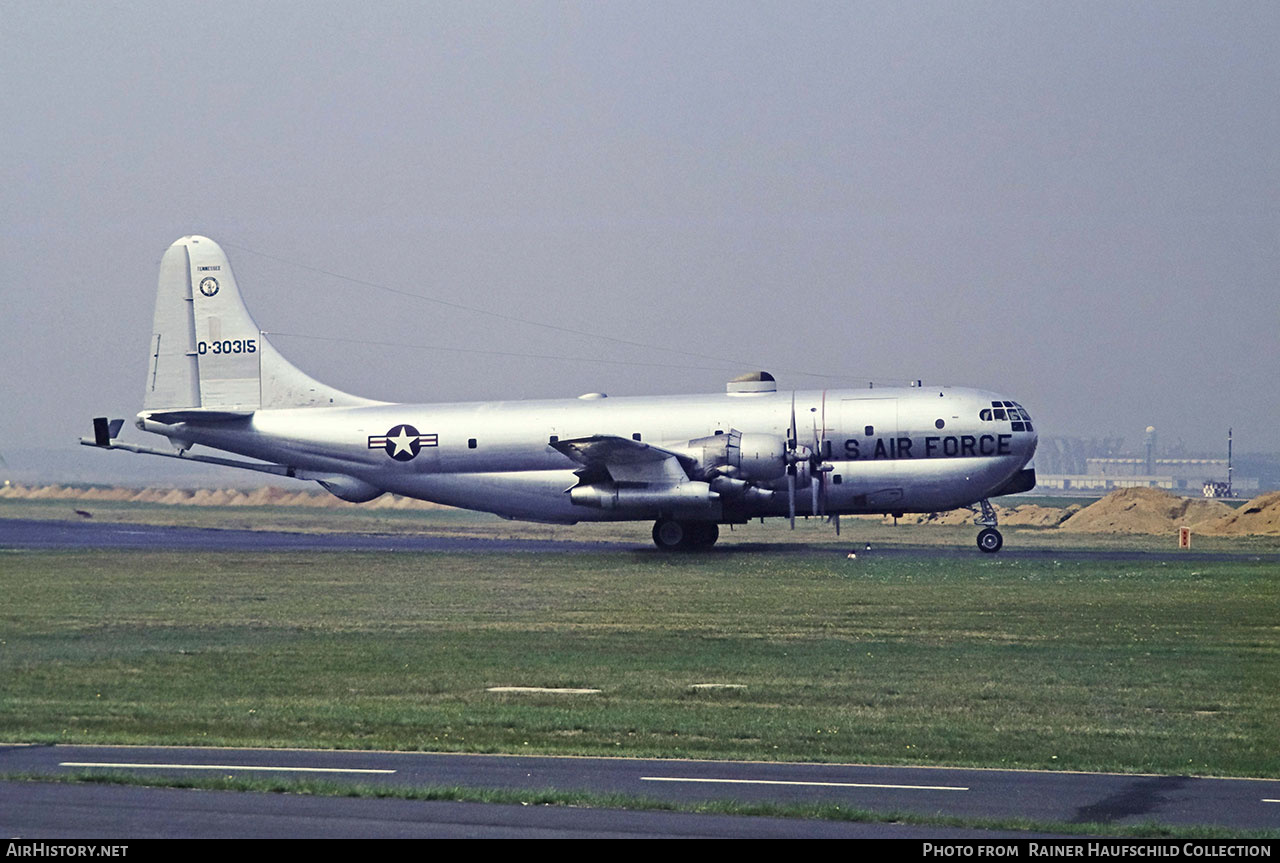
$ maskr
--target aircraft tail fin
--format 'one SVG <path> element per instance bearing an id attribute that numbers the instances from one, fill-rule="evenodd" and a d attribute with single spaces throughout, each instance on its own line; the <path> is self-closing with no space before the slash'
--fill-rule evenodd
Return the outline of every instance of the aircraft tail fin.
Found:
<path id="1" fill-rule="evenodd" d="M 143 407 L 148 411 L 199 409 L 246 411 L 276 408 L 365 405 L 376 402 L 347 394 L 314 380 L 287 361 L 267 340 L 244 305 L 228 259 L 216 242 L 200 236 L 186 236 L 171 245 L 161 260 L 149 363 Z"/>

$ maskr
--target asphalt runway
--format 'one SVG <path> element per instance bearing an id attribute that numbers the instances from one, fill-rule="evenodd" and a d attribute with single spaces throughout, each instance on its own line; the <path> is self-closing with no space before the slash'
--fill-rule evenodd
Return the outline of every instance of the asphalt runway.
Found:
<path id="1" fill-rule="evenodd" d="M 1044 834 L 878 823 L 853 823 L 772 818 L 504 804 L 333 797 L 83 784 L 50 784 L 0 781 L 0 829 L 11 840 L 85 840 L 100 842 L 158 839 L 478 839 L 615 839 L 638 838 L 803 839 L 904 839 L 979 842 L 1049 838 Z"/>
<path id="2" fill-rule="evenodd" d="M 623 542 L 586 542 L 540 539 L 510 539 L 366 533 L 313 533 L 161 526 L 88 520 L 76 521 L 20 519 L 0 519 L 0 549 L 82 549 L 240 551 L 367 551 L 513 553 L 542 552 L 584 553 L 633 552 L 658 555 L 664 554 L 647 541 Z M 998 556 L 1002 558 L 1073 560 L 1159 560 L 1188 555 L 1204 561 L 1273 560 L 1280 563 L 1280 552 L 1159 552 L 1123 549 L 1044 549 L 1020 548 L 1008 541 Z M 835 554 L 855 551 L 860 555 L 866 553 L 855 532 L 850 530 L 849 545 L 747 542 L 720 545 L 697 554 L 706 555 L 820 551 Z M 897 544 L 876 546 L 873 555 L 945 558 L 983 555 L 971 542 L 960 546 Z"/>
<path id="3" fill-rule="evenodd" d="M 596 543 L 546 540 L 499 540 L 459 537 L 358 533 L 312 533 L 161 526 L 84 520 L 78 521 L 0 519 L 0 548 L 27 549 L 119 549 L 227 551 L 321 551 L 494 552 L 561 551 L 570 552 L 627 550 L 641 546 L 623 543 Z"/>
<path id="4" fill-rule="evenodd" d="M 476 789 L 585 791 L 683 803 L 722 799 L 750 803 L 826 803 L 858 810 L 983 819 L 1021 818 L 1064 823 L 1213 825 L 1230 829 L 1280 829 L 1280 780 L 1222 779 L 1197 777 L 852 765 L 342 751 L 87 746 L 83 745 L 19 746 L 0 747 L 0 775 L 46 776 L 93 773 L 125 773 L 145 777 L 283 777 L 414 788 L 461 787 Z M 66 830 L 81 822 L 80 807 L 135 807 L 133 786 L 93 786 L 98 793 L 40 791 L 49 799 L 41 806 L 14 803 L 37 787 L 11 788 L 0 782 L 0 827 L 11 835 L 32 835 L 30 828 L 52 829 L 60 823 L 48 807 L 65 807 Z M 828 831 L 858 826 L 782 819 L 779 824 L 750 826 L 756 819 L 733 818 L 724 824 L 664 824 L 661 813 L 649 813 L 623 831 L 681 836 L 683 830 L 706 830 L 695 835 L 832 835 Z M 592 809 L 581 821 L 555 819 L 554 829 L 594 832 L 623 829 Z M 288 795 L 252 795 L 266 800 L 252 805 L 285 825 L 294 817 Z M 171 803 L 156 802 L 161 807 L 177 806 L 170 819 L 176 830 L 191 829 L 180 794 Z M 404 805 L 412 801 L 369 801 L 372 820 L 392 818 L 377 812 L 377 803 Z M 200 796 L 227 793 L 185 791 L 186 800 L 198 808 L 216 804 L 193 802 Z M 509 824 L 505 813 L 493 812 L 494 823 L 521 830 L 531 825 Z M 915 836 L 940 834 L 930 828 Z"/>

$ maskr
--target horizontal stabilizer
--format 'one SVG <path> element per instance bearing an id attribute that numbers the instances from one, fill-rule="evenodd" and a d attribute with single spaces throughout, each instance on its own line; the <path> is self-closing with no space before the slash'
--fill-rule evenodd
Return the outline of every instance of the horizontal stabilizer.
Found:
<path id="1" fill-rule="evenodd" d="M 244 469 L 294 478 L 307 479 L 314 478 L 307 473 L 288 465 L 228 459 L 214 456 L 197 455 L 191 454 L 189 450 L 169 451 L 113 441 L 109 441 L 104 445 L 98 443 L 95 439 L 81 438 L 80 445 L 100 447 L 112 450 L 118 450 L 140 454 L 144 454 Z"/>
<path id="2" fill-rule="evenodd" d="M 196 424 L 218 424 L 250 419 L 255 411 L 242 410 L 191 409 L 151 412 L 146 414 L 144 418 L 168 425 L 181 423 Z"/>

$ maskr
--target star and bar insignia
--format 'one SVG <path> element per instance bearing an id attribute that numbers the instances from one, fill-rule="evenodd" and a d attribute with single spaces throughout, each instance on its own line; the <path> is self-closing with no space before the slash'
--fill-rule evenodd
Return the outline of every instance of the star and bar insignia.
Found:
<path id="1" fill-rule="evenodd" d="M 434 434 L 421 434 L 412 425 L 402 424 L 392 428 L 384 435 L 368 437 L 368 449 L 385 449 L 387 455 L 398 461 L 410 461 L 419 453 L 421 447 L 438 447 L 438 436 Z"/>

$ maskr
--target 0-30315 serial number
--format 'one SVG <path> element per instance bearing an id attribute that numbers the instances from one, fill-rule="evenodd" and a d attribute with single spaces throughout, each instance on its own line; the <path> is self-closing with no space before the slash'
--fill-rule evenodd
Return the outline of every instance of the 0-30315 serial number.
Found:
<path id="1" fill-rule="evenodd" d="M 201 341 L 197 343 L 197 354 L 202 356 L 208 354 L 240 354 L 247 353 L 251 354 L 257 352 L 257 339 L 237 339 L 235 340 L 224 340 L 207 342 Z"/>

